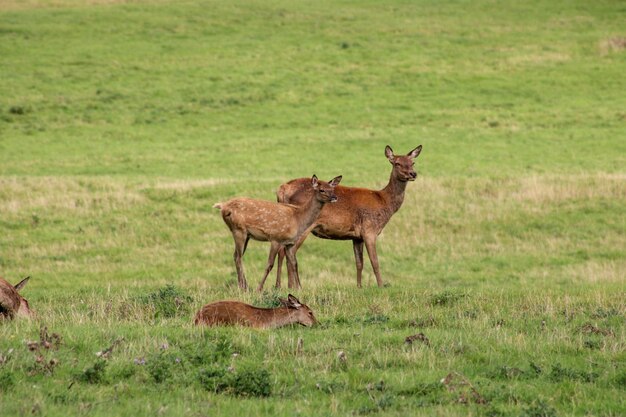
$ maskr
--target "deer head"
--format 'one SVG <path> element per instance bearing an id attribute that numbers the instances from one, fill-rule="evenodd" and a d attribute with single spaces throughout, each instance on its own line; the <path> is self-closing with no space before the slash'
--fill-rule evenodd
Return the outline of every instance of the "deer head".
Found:
<path id="1" fill-rule="evenodd" d="M 6 317 L 11 318 L 15 316 L 20 316 L 29 317 L 34 315 L 34 313 L 30 308 L 27 300 L 19 294 L 19 291 L 26 285 L 30 278 L 31 277 L 27 277 L 14 286 L 9 283 L 0 277 L 0 318 Z"/>
<path id="2" fill-rule="evenodd" d="M 279 298 L 279 300 L 283 306 L 288 308 L 291 314 L 296 320 L 300 324 L 308 327 L 312 326 L 317 323 L 317 321 L 312 310 L 306 305 L 301 303 L 295 296 L 289 294 L 287 299 Z"/>
<path id="3" fill-rule="evenodd" d="M 404 182 L 416 180 L 417 174 L 414 169 L 414 160 L 420 153 L 422 149 L 422 145 L 420 145 L 404 156 L 400 156 L 394 155 L 393 151 L 390 146 L 386 146 L 385 151 L 385 155 L 393 166 L 392 176 L 398 180 Z"/>
<path id="4" fill-rule="evenodd" d="M 335 194 L 335 188 L 340 182 L 343 176 L 337 176 L 327 183 L 323 181 L 318 180 L 317 175 L 313 175 L 311 182 L 313 188 L 316 192 L 316 197 L 320 202 L 327 203 L 333 203 L 337 201 L 337 198 Z"/>

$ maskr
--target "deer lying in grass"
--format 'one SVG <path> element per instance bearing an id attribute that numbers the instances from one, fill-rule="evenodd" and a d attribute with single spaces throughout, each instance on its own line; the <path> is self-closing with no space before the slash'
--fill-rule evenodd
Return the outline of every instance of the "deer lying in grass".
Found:
<path id="1" fill-rule="evenodd" d="M 395 155 L 388 145 L 385 149 L 385 155 L 393 167 L 388 184 L 380 191 L 361 188 L 338 186 L 335 191 L 339 202 L 325 206 L 317 219 L 306 232 L 301 235 L 292 250 L 294 256 L 310 232 L 321 238 L 335 240 L 352 240 L 357 272 L 357 287 L 361 287 L 363 263 L 363 245 L 365 245 L 379 287 L 383 286 L 376 249 L 376 239 L 395 212 L 399 210 L 403 202 L 405 189 L 408 181 L 414 181 L 417 175 L 414 169 L 414 160 L 422 150 L 421 144 L 404 156 Z M 306 178 L 300 178 L 281 185 L 277 192 L 278 202 L 296 204 L 309 198 L 310 192 L 306 186 Z M 276 286 L 280 287 L 281 266 L 285 255 L 281 249 L 278 254 L 278 261 Z"/>
<path id="2" fill-rule="evenodd" d="M 27 283 L 30 277 L 24 279 L 14 286 L 12 285 L 4 279 L 0 277 L 0 320 L 7 319 L 11 319 L 16 316 L 31 317 L 34 313 L 30 308 L 27 300 L 18 293 Z"/>
<path id="3" fill-rule="evenodd" d="M 258 328 L 274 328 L 296 323 L 309 327 L 317 323 L 317 321 L 312 310 L 307 306 L 303 304 L 293 295 L 289 294 L 287 299 L 278 298 L 284 306 L 276 308 L 259 308 L 237 301 L 218 301 L 204 306 L 195 316 L 195 324 L 212 326 L 223 325 L 240 325 Z"/>
<path id="4" fill-rule="evenodd" d="M 242 261 L 248 242 L 250 238 L 261 241 L 269 241 L 273 244 L 270 253 L 274 254 L 267 266 L 263 282 L 272 268 L 275 255 L 281 247 L 284 247 L 288 262 L 289 288 L 300 288 L 300 284 L 295 253 L 293 246 L 300 237 L 318 217 L 325 203 L 338 201 L 334 191 L 341 180 L 341 175 L 327 183 L 319 180 L 315 175 L 302 186 L 311 192 L 305 197 L 300 199 L 298 205 L 271 202 L 246 198 L 235 198 L 222 203 L 217 203 L 213 207 L 220 209 L 224 221 L 231 230 L 235 243 L 234 259 L 237 271 L 239 288 L 246 290 L 247 286 Z"/>

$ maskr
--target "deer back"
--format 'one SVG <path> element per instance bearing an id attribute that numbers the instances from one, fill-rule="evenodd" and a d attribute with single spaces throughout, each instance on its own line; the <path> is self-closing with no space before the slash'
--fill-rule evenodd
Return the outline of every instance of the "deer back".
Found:
<path id="1" fill-rule="evenodd" d="M 334 191 L 341 179 L 340 175 L 329 182 L 319 181 L 315 175 L 311 179 L 307 179 L 306 190 L 296 204 L 259 200 L 243 197 L 231 199 L 223 203 L 219 203 L 213 206 L 220 209 L 225 223 L 233 230 L 244 230 L 257 240 L 268 240 L 280 242 L 284 244 L 292 242 L 317 219 L 322 208 L 327 203 L 334 203 L 338 200 Z"/>
<path id="2" fill-rule="evenodd" d="M 221 204 L 221 210 L 222 216 L 226 224 L 232 228 L 243 229 L 247 230 L 256 240 L 269 240 L 295 234 L 298 226 L 295 215 L 297 207 L 293 205 L 277 203 L 243 197 L 239 197 L 227 201 Z"/>

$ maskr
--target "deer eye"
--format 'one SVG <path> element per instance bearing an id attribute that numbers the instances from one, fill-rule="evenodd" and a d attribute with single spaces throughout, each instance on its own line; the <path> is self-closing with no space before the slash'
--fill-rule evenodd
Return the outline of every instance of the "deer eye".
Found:
<path id="1" fill-rule="evenodd" d="M 415 163 L 411 163 L 413 164 L 410 166 L 414 167 L 415 165 Z"/>

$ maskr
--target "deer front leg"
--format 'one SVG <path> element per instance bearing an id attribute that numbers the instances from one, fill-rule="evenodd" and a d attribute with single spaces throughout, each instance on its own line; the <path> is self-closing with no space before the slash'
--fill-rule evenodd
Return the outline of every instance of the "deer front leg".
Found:
<path id="1" fill-rule="evenodd" d="M 278 252 L 278 256 L 277 273 L 276 277 L 275 288 L 281 288 L 281 272 L 282 268 L 283 260 L 285 257 L 285 250 L 284 246 L 281 246 Z"/>
<path id="2" fill-rule="evenodd" d="M 242 262 L 242 257 L 245 252 L 246 244 L 248 240 L 246 232 L 237 232 L 233 231 L 233 236 L 235 243 L 234 259 L 237 271 L 238 279 L 238 284 L 241 290 L 247 290 L 247 283 L 245 277 L 244 270 Z"/>
<path id="3" fill-rule="evenodd" d="M 288 284 L 289 288 L 294 288 L 298 289 L 301 288 L 298 272 L 297 260 L 295 254 L 295 245 L 285 247 L 285 251 L 287 259 L 288 275 Z"/>
<path id="4" fill-rule="evenodd" d="M 383 283 L 380 274 L 379 265 L 376 248 L 376 236 L 372 237 L 367 235 L 364 240 L 364 241 L 368 254 L 371 263 L 377 282 L 378 287 L 382 287 Z"/>
<path id="5" fill-rule="evenodd" d="M 279 243 L 271 242 L 271 246 L 270 251 L 268 258 L 268 263 L 266 267 L 264 275 L 257 289 L 258 293 L 262 291 L 266 280 L 274 265 L 274 262 L 277 254 L 282 247 Z M 277 288 L 281 287 L 280 286 L 279 282 L 277 282 Z"/>
<path id="6" fill-rule="evenodd" d="M 362 280 L 363 258 L 363 240 L 359 240 L 355 239 L 353 242 L 353 247 L 355 258 L 357 274 L 357 287 L 360 288 L 362 287 Z"/>
<path id="7" fill-rule="evenodd" d="M 280 281 L 281 277 L 282 265 L 284 259 L 286 255 L 286 247 L 281 247 L 278 253 L 277 275 L 276 282 L 276 287 L 280 289 Z M 308 236 L 313 229 L 318 225 L 314 223 L 314 224 L 304 231 L 301 235 L 296 241 L 294 245 L 294 256 L 302 245 L 304 241 Z"/>

